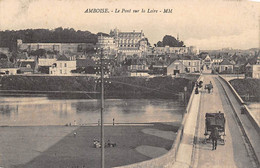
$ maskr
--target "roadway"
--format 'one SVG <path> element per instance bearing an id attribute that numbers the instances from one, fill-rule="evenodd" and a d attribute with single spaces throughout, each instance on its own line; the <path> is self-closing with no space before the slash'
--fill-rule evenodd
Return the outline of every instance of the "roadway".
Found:
<path id="1" fill-rule="evenodd" d="M 250 150 L 246 141 L 246 139 L 237 121 L 232 107 L 219 78 L 214 75 L 204 75 L 204 85 L 211 81 L 214 87 L 213 92 L 208 94 L 205 90 L 201 90 L 200 103 L 200 107 L 198 116 L 197 125 L 195 136 L 196 141 L 195 146 L 193 150 L 193 154 L 192 167 L 205 168 L 212 167 L 210 168 L 219 167 L 235 167 L 244 168 L 257 167 L 253 157 L 254 156 Z M 225 137 L 226 141 L 225 145 L 218 145 L 216 150 L 212 150 L 212 143 L 203 143 L 204 139 L 205 127 L 205 113 L 214 113 L 218 112 L 219 110 L 225 114 L 226 122 L 226 135 Z M 256 132 L 256 141 L 260 142 L 259 140 L 259 136 Z M 256 149 L 256 151 L 260 148 Z"/>

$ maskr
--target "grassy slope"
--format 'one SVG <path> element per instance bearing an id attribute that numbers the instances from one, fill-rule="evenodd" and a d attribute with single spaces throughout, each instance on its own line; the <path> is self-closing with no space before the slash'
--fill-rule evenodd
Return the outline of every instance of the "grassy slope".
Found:
<path id="1" fill-rule="evenodd" d="M 189 92 L 192 88 L 191 87 L 192 83 L 196 78 L 191 80 L 183 78 L 172 79 L 171 77 L 158 77 L 149 79 L 145 78 L 131 77 L 123 77 L 121 78 L 116 78 L 108 79 L 111 83 L 106 82 L 105 84 L 106 96 L 109 98 L 171 98 L 175 97 L 179 92 L 183 92 L 183 87 L 187 86 Z M 4 76 L 1 80 L 1 90 L 21 90 L 44 91 L 88 91 L 90 92 L 95 91 L 99 91 L 99 84 L 95 83 L 95 79 L 92 77 L 86 77 L 82 76 L 78 77 L 74 76 L 14 76 Z"/>
<path id="2" fill-rule="evenodd" d="M 253 100 L 258 101 L 260 101 L 260 79 L 235 79 L 230 81 L 231 85 L 233 86 L 240 96 L 245 96 L 243 95 L 249 94 L 250 96 L 254 96 Z"/>

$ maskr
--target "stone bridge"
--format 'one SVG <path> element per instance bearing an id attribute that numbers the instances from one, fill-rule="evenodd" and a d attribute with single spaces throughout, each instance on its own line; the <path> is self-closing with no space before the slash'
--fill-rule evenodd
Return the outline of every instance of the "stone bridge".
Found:
<path id="1" fill-rule="evenodd" d="M 146 161 L 130 165 L 122 166 L 122 168 L 178 168 L 193 167 L 197 168 L 222 167 L 256 168 L 260 167 L 259 163 L 260 155 L 260 135 L 259 122 L 256 115 L 255 117 L 246 106 L 246 114 L 241 114 L 240 108 L 243 101 L 229 83 L 227 77 L 223 77 L 216 75 L 205 74 L 200 76 L 199 80 L 203 81 L 205 85 L 211 81 L 213 85 L 213 92 L 209 93 L 203 89 L 199 90 L 199 94 L 194 94 L 194 90 L 191 96 L 181 126 L 178 131 L 176 139 L 170 151 L 164 155 L 160 157 Z M 205 123 L 205 113 L 215 113 L 220 111 L 224 114 L 226 119 L 225 130 L 225 139 L 226 141 L 224 145 L 218 145 L 216 150 L 212 150 L 212 143 L 204 143 Z"/>

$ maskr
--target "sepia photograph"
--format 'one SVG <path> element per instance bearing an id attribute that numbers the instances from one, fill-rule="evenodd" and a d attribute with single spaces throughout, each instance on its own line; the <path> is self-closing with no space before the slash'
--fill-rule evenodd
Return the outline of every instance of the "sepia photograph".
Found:
<path id="1" fill-rule="evenodd" d="M 260 6 L 260 0 L 95 0 L 0 0 L 0 168 L 260 168 Z"/>

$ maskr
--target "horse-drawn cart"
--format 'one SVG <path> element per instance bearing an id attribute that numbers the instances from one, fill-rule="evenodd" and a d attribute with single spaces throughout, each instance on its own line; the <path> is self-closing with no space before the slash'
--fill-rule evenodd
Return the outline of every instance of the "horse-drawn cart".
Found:
<path id="1" fill-rule="evenodd" d="M 218 112 L 220 113 L 206 113 L 205 118 L 205 143 L 210 142 L 211 142 L 212 138 L 211 137 L 211 133 L 214 128 L 217 127 L 218 129 L 219 136 L 218 139 L 219 142 L 224 145 L 225 143 L 225 120 L 224 113 Z"/>

